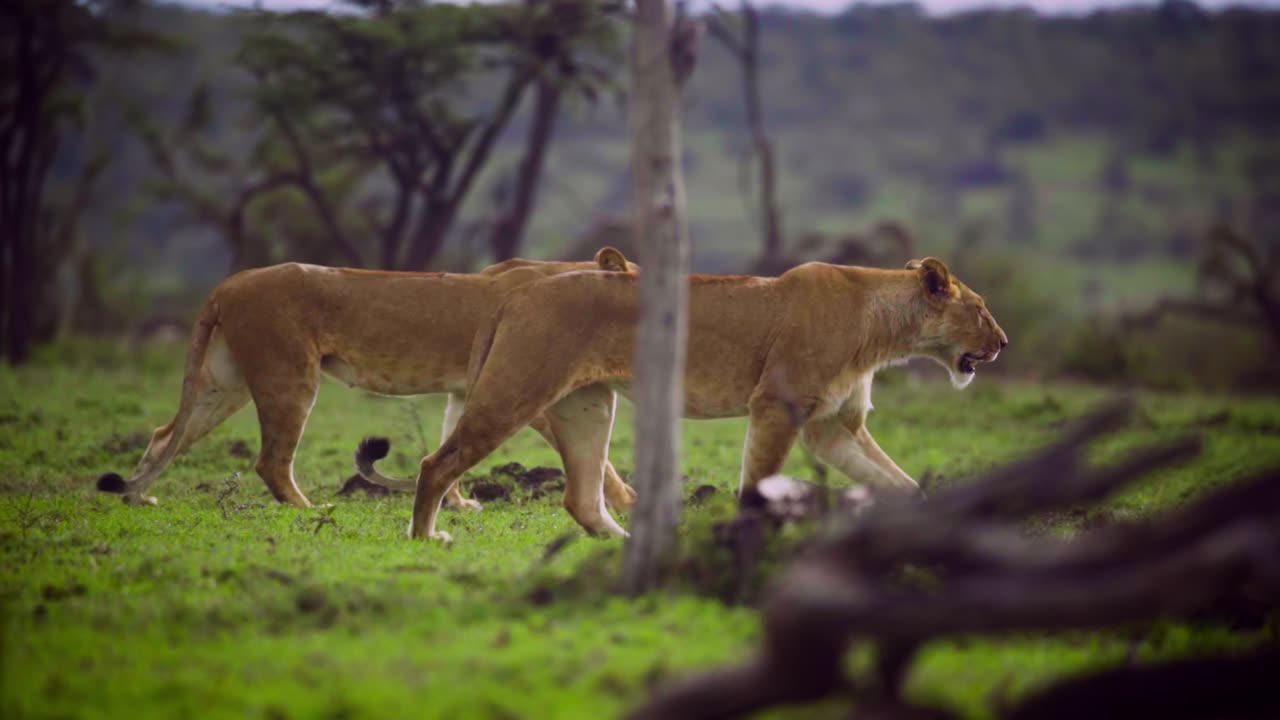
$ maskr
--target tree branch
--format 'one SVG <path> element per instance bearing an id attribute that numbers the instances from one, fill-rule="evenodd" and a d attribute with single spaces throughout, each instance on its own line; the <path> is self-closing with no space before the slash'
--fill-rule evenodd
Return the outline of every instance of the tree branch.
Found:
<path id="1" fill-rule="evenodd" d="M 1259 320 L 1257 316 L 1246 309 L 1220 305 L 1203 300 L 1174 298 L 1164 298 L 1145 310 L 1125 315 L 1120 318 L 1121 324 L 1127 328 L 1157 325 L 1166 315 L 1184 315 L 1200 319 L 1246 326 L 1256 326 Z"/>
<path id="2" fill-rule="evenodd" d="M 331 240 L 343 255 L 356 267 L 363 267 L 364 263 L 360 253 L 345 235 L 341 229 L 337 218 L 327 199 L 316 183 L 309 156 L 294 126 L 285 113 L 276 106 L 268 107 L 268 112 L 281 130 L 292 151 L 298 171 L 291 175 L 291 180 L 307 197 L 319 215 L 329 234 Z"/>
<path id="3" fill-rule="evenodd" d="M 525 89 L 539 72 L 538 66 L 532 63 L 515 71 L 509 80 L 498 104 L 483 127 L 479 137 L 469 149 L 469 154 L 458 179 L 448 194 L 449 202 L 453 203 L 461 199 L 467 193 L 479 170 L 487 160 L 493 145 L 517 107 Z"/>

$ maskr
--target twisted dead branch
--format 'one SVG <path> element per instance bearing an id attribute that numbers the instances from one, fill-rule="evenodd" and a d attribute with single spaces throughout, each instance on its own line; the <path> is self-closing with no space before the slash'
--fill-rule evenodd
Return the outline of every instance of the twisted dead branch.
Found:
<path id="1" fill-rule="evenodd" d="M 1247 586 L 1274 606 L 1280 591 L 1280 469 L 1210 492 L 1193 503 L 1140 524 L 1110 526 L 1069 539 L 1027 537 L 1020 527 L 1026 516 L 1097 502 L 1155 470 L 1192 458 L 1200 449 L 1194 437 L 1136 450 L 1115 464 L 1093 468 L 1084 461 L 1089 443 L 1121 426 L 1131 411 L 1126 403 L 1106 407 L 1067 430 L 1061 440 L 1024 460 L 992 471 L 963 486 L 940 492 L 927 502 L 884 501 L 802 555 L 777 580 L 763 608 L 765 635 L 762 652 L 744 666 L 717 671 L 659 692 L 634 718 L 733 718 L 780 704 L 807 702 L 850 692 L 865 717 L 952 717 L 945 711 L 911 704 L 901 697 L 901 683 L 919 647 L 936 639 L 972 634 L 1097 629 L 1146 624 L 1156 619 L 1193 616 Z M 1102 689 L 1125 708 L 1141 703 L 1159 682 L 1161 717 L 1277 717 L 1280 699 L 1258 685 L 1280 668 L 1280 654 L 1267 649 L 1242 657 L 1188 661 L 1117 670 L 1065 681 L 1000 712 L 1001 717 L 1093 717 Z M 842 664 L 847 651 L 859 642 L 875 648 L 876 673 L 870 678 L 846 678 Z M 1234 696 L 1214 696 L 1214 687 Z"/>

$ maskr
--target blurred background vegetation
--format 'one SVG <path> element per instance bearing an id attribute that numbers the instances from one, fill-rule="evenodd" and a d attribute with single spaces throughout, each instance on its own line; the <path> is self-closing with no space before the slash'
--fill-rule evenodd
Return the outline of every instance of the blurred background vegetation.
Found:
<path id="1" fill-rule="evenodd" d="M 808 259 L 897 266 L 912 256 L 937 255 L 986 299 L 1013 342 L 993 369 L 1022 377 L 1061 376 L 1182 388 L 1247 389 L 1280 387 L 1280 133 L 1280 11 L 1242 8 L 1210 11 L 1184 0 L 1074 16 L 1043 16 L 1028 10 L 986 10 L 935 18 L 912 4 L 854 6 L 830 16 L 764 6 L 756 15 L 759 124 L 749 122 L 740 53 L 724 37 L 743 37 L 743 13 L 734 5 L 713 14 L 684 96 L 685 170 L 695 270 L 717 273 L 773 271 Z M 27 357 L 13 338 L 25 330 L 32 344 L 72 335 L 146 336 L 158 327 L 183 327 L 212 285 L 235 269 L 291 260 L 407 270 L 472 270 L 507 256 L 585 259 L 606 242 L 634 255 L 625 220 L 628 194 L 624 8 L 595 0 L 549 0 L 466 6 L 387 0 L 346 2 L 339 13 L 282 13 L 131 1 L 16 0 L 3 10 L 4 66 L 5 173 L 4 336 L 11 361 Z M 777 248 L 767 249 L 754 134 L 765 132 L 774 160 Z M 23 139 L 39 144 L 29 169 L 44 193 L 14 195 Z"/>

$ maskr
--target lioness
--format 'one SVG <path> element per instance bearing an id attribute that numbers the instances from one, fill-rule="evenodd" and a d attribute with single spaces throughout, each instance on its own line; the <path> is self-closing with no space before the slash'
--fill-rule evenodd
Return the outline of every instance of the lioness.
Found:
<path id="1" fill-rule="evenodd" d="M 775 278 L 692 276 L 690 284 L 685 416 L 695 418 L 750 417 L 740 482 L 748 487 L 779 470 L 798 433 L 819 457 L 853 479 L 880 490 L 916 493 L 918 485 L 881 450 L 866 427 L 873 374 L 880 368 L 916 355 L 931 358 L 946 366 L 957 389 L 969 384 L 978 363 L 992 361 L 1009 341 L 978 295 L 953 277 L 941 261 L 929 257 L 898 271 L 809 263 Z M 477 334 L 469 371 L 467 406 L 448 439 L 420 464 L 410 537 L 449 540 L 435 525 L 441 499 L 464 473 L 529 420 L 542 414 L 549 420 L 567 475 L 564 505 L 579 524 L 593 534 L 626 534 L 605 509 L 602 485 L 617 389 L 626 394 L 631 376 L 639 304 L 637 276 L 614 273 L 573 273 L 531 283 L 513 292 Z"/>
<path id="2" fill-rule="evenodd" d="M 255 468 L 278 501 L 304 507 L 311 504 L 295 484 L 292 462 L 324 372 L 352 386 L 391 396 L 449 392 L 442 437 L 448 437 L 461 413 L 469 353 L 476 331 L 508 292 L 519 285 L 554 274 L 586 269 L 634 272 L 637 268 L 614 248 L 602 248 L 592 262 L 543 262 L 515 259 L 491 266 L 477 274 L 383 272 L 325 267 L 292 263 L 240 272 L 222 281 L 205 300 L 190 340 L 179 408 L 172 421 L 157 429 L 132 478 L 126 482 L 119 474 L 107 473 L 97 480 L 99 490 L 123 494 L 129 504 L 155 504 L 156 500 L 143 493 L 173 459 L 253 399 L 258 413 L 262 444 Z M 636 495 L 608 465 L 607 497 L 615 509 L 628 509 Z M 535 415 L 526 419 L 554 446 L 558 443 L 549 424 Z M 479 510 L 479 504 L 460 495 L 454 487 L 449 494 L 452 504 Z"/>

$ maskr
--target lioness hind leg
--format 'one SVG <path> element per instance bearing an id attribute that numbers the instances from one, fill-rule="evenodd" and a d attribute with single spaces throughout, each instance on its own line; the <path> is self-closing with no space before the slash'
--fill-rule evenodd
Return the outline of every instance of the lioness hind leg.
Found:
<path id="1" fill-rule="evenodd" d="M 613 391 L 603 385 L 591 385 L 575 391 L 556 403 L 546 414 L 556 438 L 566 473 L 565 508 L 583 528 L 593 535 L 610 536 L 624 536 L 628 535 L 608 513 L 603 492 L 608 451 L 615 411 L 616 397 Z"/>
<path id="2" fill-rule="evenodd" d="M 277 501 L 301 507 L 310 507 L 311 504 L 296 484 L 293 473 L 293 460 L 317 393 L 319 381 L 318 372 L 305 372 L 295 376 L 273 375 L 275 382 L 268 384 L 269 392 L 265 391 L 261 382 L 251 385 L 260 425 L 261 447 L 255 469 Z"/>
<path id="3" fill-rule="evenodd" d="M 151 440 L 130 481 L 116 483 L 114 487 L 102 487 L 110 482 L 105 475 L 99 482 L 99 488 L 123 493 L 125 501 L 130 504 L 156 504 L 156 499 L 145 494 L 154 481 L 178 455 L 182 454 L 225 420 L 247 404 L 250 396 L 243 378 L 223 345 L 214 342 L 207 363 L 201 370 L 196 397 L 181 438 L 173 438 L 177 418 L 154 430 Z M 179 443 L 172 454 L 167 452 L 170 442 Z"/>
<path id="4" fill-rule="evenodd" d="M 623 480 L 612 463 L 606 458 L 604 466 L 604 495 L 607 505 L 616 511 L 626 512 L 634 505 L 637 495 L 634 489 Z M 561 448 L 547 414 L 543 413 L 530 423 L 530 427 L 539 433 L 550 446 L 560 452 Z"/>
<path id="5" fill-rule="evenodd" d="M 441 501 L 456 484 L 462 474 L 486 457 L 537 414 L 543 399 L 527 393 L 514 399 L 504 398 L 501 403 L 469 402 L 454 431 L 440 447 L 421 461 L 416 487 L 413 514 L 408 534 L 411 539 L 423 539 L 450 540 L 448 534 L 435 530 Z"/>
<path id="6" fill-rule="evenodd" d="M 465 408 L 465 400 L 459 395 L 450 392 L 447 398 L 441 437 L 441 446 L 445 443 L 453 431 Z M 454 483 L 447 492 L 446 500 L 451 506 L 466 510 L 483 510 L 482 504 L 475 500 L 464 497 L 461 493 L 458 483 Z"/>

